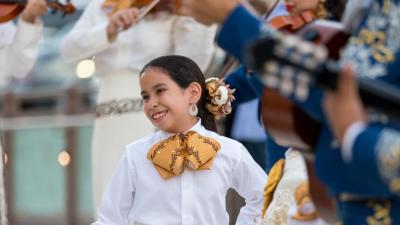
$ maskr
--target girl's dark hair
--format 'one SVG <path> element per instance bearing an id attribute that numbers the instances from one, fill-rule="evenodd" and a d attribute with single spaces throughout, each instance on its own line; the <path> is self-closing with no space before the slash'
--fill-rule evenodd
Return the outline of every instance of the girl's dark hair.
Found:
<path id="1" fill-rule="evenodd" d="M 160 69 L 163 71 L 183 89 L 187 88 L 191 83 L 196 82 L 200 84 L 202 89 L 202 94 L 200 99 L 197 104 L 198 110 L 199 110 L 198 115 L 201 118 L 202 124 L 205 128 L 209 130 L 216 131 L 216 126 L 213 114 L 210 113 L 206 108 L 206 103 L 209 97 L 206 88 L 205 79 L 203 74 L 201 70 L 195 62 L 189 58 L 183 56 L 175 55 L 169 55 L 156 58 L 151 61 L 145 65 L 140 74 L 141 75 L 147 70 L 151 68 L 155 68 Z"/>

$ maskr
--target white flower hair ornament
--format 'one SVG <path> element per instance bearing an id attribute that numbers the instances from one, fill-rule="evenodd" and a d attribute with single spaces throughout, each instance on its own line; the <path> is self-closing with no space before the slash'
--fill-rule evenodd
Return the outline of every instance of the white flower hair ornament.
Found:
<path id="1" fill-rule="evenodd" d="M 206 107 L 214 116 L 217 119 L 231 113 L 232 109 L 231 102 L 236 99 L 235 98 L 232 94 L 236 91 L 235 90 L 230 88 L 229 85 L 225 84 L 223 80 L 222 79 L 214 78 L 209 78 L 205 81 L 206 83 L 206 88 L 209 95 L 209 98 L 206 104 Z"/>

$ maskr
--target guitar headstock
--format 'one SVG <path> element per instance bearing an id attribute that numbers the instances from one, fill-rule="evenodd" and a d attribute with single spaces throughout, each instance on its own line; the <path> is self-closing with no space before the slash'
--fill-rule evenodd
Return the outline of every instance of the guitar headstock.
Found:
<path id="1" fill-rule="evenodd" d="M 256 41 L 250 46 L 247 55 L 248 65 L 253 69 L 259 72 L 260 77 L 264 84 L 268 87 L 279 91 L 282 95 L 287 96 L 293 95 L 302 102 L 308 98 L 310 86 L 321 81 L 321 77 L 327 75 L 328 80 L 332 77 L 325 73 L 331 73 L 336 74 L 336 70 L 337 64 L 328 60 L 328 51 L 323 45 L 316 45 L 311 42 L 302 40 L 301 37 L 286 34 L 271 38 L 263 38 Z M 328 81 L 326 85 L 329 87 L 335 83 Z M 324 79 L 322 83 L 325 83 L 325 77 Z"/>
<path id="2" fill-rule="evenodd" d="M 53 13 L 60 12 L 64 15 L 62 16 L 69 15 L 75 12 L 76 9 L 74 5 L 68 0 L 67 1 L 65 4 L 62 3 L 57 0 L 52 0 L 47 3 L 49 9 L 50 8 L 52 12 Z"/>

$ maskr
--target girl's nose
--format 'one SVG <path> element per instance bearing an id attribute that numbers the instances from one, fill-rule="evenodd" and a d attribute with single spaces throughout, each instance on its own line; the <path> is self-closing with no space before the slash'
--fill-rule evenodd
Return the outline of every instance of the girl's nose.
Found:
<path id="1" fill-rule="evenodd" d="M 156 108 L 158 106 L 158 102 L 156 101 L 152 101 L 151 106 L 152 108 Z"/>

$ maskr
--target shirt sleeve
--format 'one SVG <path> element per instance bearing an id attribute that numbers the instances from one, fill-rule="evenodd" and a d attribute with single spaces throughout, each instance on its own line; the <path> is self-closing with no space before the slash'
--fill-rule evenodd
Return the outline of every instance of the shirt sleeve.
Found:
<path id="1" fill-rule="evenodd" d="M 348 163 L 351 172 L 356 176 L 362 174 L 368 174 L 368 182 L 370 183 L 370 187 L 374 187 L 377 191 L 379 190 L 382 192 L 387 191 L 400 196 L 400 133 L 399 131 L 380 124 L 373 124 L 367 126 L 364 130 L 357 135 L 351 148 L 352 158 Z"/>
<path id="2" fill-rule="evenodd" d="M 263 192 L 267 179 L 267 175 L 261 168 L 254 160 L 245 148 L 244 146 L 241 146 L 241 158 L 237 166 L 233 172 L 234 176 L 232 180 L 232 188 L 236 190 L 245 200 L 246 203 L 245 206 L 241 209 L 237 219 L 236 225 L 241 225 L 256 224 L 256 218 L 261 217 L 261 212 L 263 201 Z"/>
<path id="3" fill-rule="evenodd" d="M 70 63 L 89 58 L 107 49 L 111 44 L 108 40 L 106 28 L 108 24 L 108 18 L 106 14 L 101 9 L 101 1 L 97 0 L 92 0 L 85 9 L 82 15 L 70 32 L 64 38 L 61 43 L 60 48 L 61 55 L 65 61 Z"/>
<path id="4" fill-rule="evenodd" d="M 274 33 L 275 29 L 271 29 L 266 26 L 262 26 L 262 22 L 256 17 L 246 10 L 244 6 L 240 5 L 235 8 L 227 18 L 222 25 L 220 30 L 217 36 L 217 41 L 220 47 L 238 59 L 242 63 L 244 63 L 244 59 L 243 56 L 245 55 L 244 51 L 247 45 L 252 41 L 256 40 L 262 33 L 261 27 L 263 27 Z"/>
<path id="5" fill-rule="evenodd" d="M 232 106 L 234 109 L 236 105 L 242 103 L 253 100 L 253 99 L 261 97 L 263 85 L 259 82 L 259 83 L 252 82 L 256 79 L 247 75 L 247 72 L 245 67 L 243 66 L 239 66 L 238 68 L 226 76 L 225 83 L 229 84 L 232 89 L 235 89 L 234 95 L 236 100 L 232 102 Z"/>
<path id="6" fill-rule="evenodd" d="M 38 43 L 41 37 L 43 28 L 43 22 L 39 19 L 33 24 L 26 22 L 19 18 L 13 41 L 9 44 L 3 47 L 0 51 L 0 57 L 1 67 L 6 77 L 2 78 L 3 79 L 10 77 L 14 77 L 18 79 L 24 77 L 32 68 L 35 62 L 37 55 L 38 47 Z"/>
<path id="7" fill-rule="evenodd" d="M 354 144 L 356 137 L 360 134 L 365 130 L 366 126 L 364 122 L 356 122 L 352 124 L 351 124 L 347 130 L 345 132 L 344 137 L 342 143 L 342 149 L 341 147 L 342 152 L 342 156 L 344 161 L 346 162 L 350 162 L 352 159 L 352 148 Z"/>
<path id="8" fill-rule="evenodd" d="M 177 16 L 172 29 L 172 38 L 173 42 L 174 54 L 183 55 L 188 57 L 195 61 L 203 72 L 207 69 L 211 62 L 215 49 L 214 40 L 216 32 L 216 26 L 206 26 L 201 24 L 197 22 L 193 19 L 188 17 L 182 16 Z"/>
<path id="9" fill-rule="evenodd" d="M 136 174 L 131 160 L 129 160 L 129 156 L 126 151 L 122 158 L 119 162 L 114 173 L 109 182 L 102 197 L 100 205 L 98 211 L 98 220 L 91 225 L 128 225 L 129 223 L 128 215 L 133 205 L 135 192 L 135 186 Z"/>

